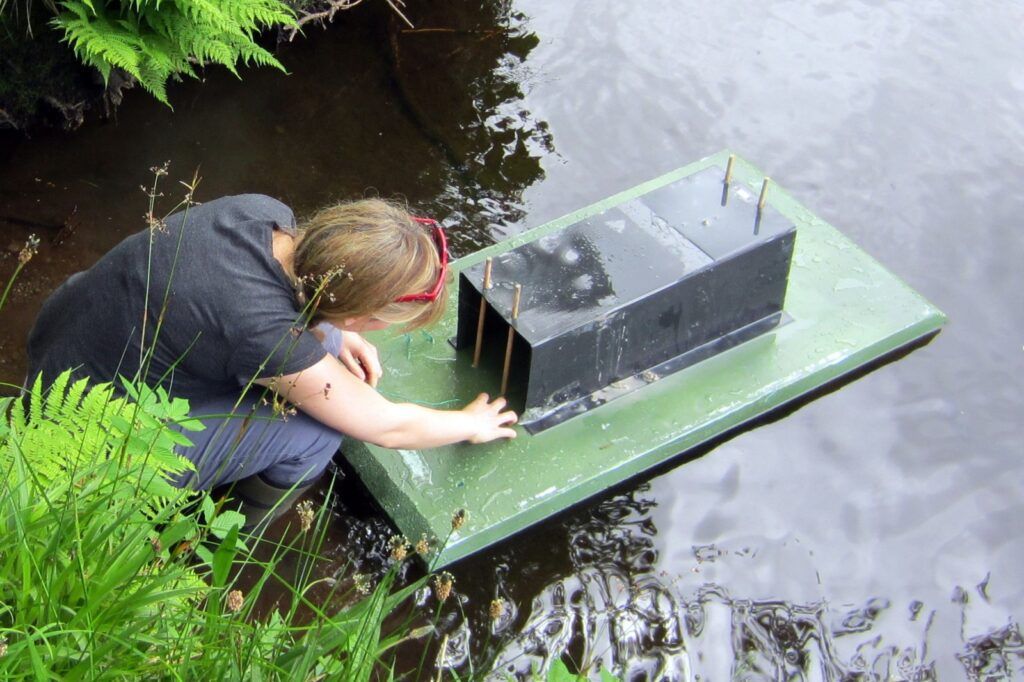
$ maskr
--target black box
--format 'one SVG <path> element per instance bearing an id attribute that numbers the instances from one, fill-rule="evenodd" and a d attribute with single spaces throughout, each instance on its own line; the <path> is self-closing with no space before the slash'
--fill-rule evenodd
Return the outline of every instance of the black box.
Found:
<path id="1" fill-rule="evenodd" d="M 520 313 L 514 324 L 515 338 L 508 396 L 528 430 L 534 433 L 766 331 L 780 323 L 796 230 L 791 221 L 767 204 L 759 211 L 757 193 L 735 181 L 727 188 L 721 168 L 710 168 L 506 252 L 494 259 L 484 335 L 488 354 L 479 371 L 496 372 L 495 393 L 499 384 L 515 283 L 523 285 Z M 484 266 L 479 264 L 460 273 L 457 348 L 474 349 Z"/>

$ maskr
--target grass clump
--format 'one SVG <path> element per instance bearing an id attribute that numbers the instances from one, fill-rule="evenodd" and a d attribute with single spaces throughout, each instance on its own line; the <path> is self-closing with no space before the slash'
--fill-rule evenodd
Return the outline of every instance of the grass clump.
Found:
<path id="1" fill-rule="evenodd" d="M 147 388 L 130 387 L 129 397 L 115 397 L 111 385 L 88 386 L 65 373 L 45 392 L 37 381 L 24 401 L 5 399 L 0 427 L 0 657 L 0 679 L 305 679 L 316 677 L 367 679 L 386 651 L 408 633 L 384 634 L 382 622 L 422 581 L 393 593 L 394 566 L 365 599 L 336 613 L 327 613 L 306 597 L 313 584 L 284 584 L 285 606 L 270 607 L 269 615 L 255 616 L 256 597 L 270 580 L 279 583 L 278 565 L 286 554 L 316 560 L 323 517 L 304 523 L 295 546 L 276 546 L 270 559 L 258 560 L 252 550 L 255 540 L 239 530 L 243 519 L 238 512 L 220 509 L 208 494 L 183 492 L 166 479 L 192 466 L 172 450 L 186 438 L 167 424 L 196 427 L 187 419 L 187 402 Z M 256 573 L 247 590 L 236 582 L 241 567 Z"/>

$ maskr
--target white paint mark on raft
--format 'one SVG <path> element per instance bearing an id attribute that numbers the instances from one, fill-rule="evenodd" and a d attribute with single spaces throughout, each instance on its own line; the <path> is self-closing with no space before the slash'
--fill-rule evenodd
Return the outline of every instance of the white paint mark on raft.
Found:
<path id="1" fill-rule="evenodd" d="M 405 450 L 398 450 L 412 478 L 416 483 L 421 484 L 432 485 L 432 479 L 430 469 L 419 453 L 415 451 Z"/>
<path id="2" fill-rule="evenodd" d="M 517 504 L 517 508 L 521 510 L 525 509 L 532 504 L 531 503 L 554 493 L 558 490 L 558 486 L 551 486 L 530 498 L 524 499 Z"/>

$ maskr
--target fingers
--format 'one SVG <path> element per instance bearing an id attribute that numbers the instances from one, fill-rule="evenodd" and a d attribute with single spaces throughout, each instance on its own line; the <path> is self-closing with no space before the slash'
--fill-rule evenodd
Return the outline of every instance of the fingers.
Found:
<path id="1" fill-rule="evenodd" d="M 492 401 L 487 393 L 481 393 L 467 406 L 467 410 L 476 414 L 481 421 L 481 429 L 477 436 L 473 438 L 471 442 L 483 443 L 499 439 L 511 439 L 517 437 L 517 431 L 511 426 L 517 423 L 519 417 L 514 411 L 505 409 L 507 402 L 504 397 L 497 397 Z"/>
<path id="2" fill-rule="evenodd" d="M 383 370 L 376 348 L 367 342 L 366 352 L 360 359 L 362 365 L 366 373 L 368 383 L 375 388 L 383 373 Z"/>
<path id="3" fill-rule="evenodd" d="M 358 334 L 350 332 L 346 335 L 345 346 L 339 358 L 342 362 L 353 374 L 373 387 L 376 387 L 383 373 L 383 369 L 375 346 L 367 341 Z"/>
<path id="4" fill-rule="evenodd" d="M 367 381 L 367 376 L 362 365 L 348 349 L 344 349 L 339 356 L 339 359 L 346 368 L 354 375 L 362 381 Z"/>
<path id="5" fill-rule="evenodd" d="M 350 333 L 346 335 L 346 344 L 339 355 L 339 359 L 346 368 L 354 375 L 371 386 L 376 387 L 383 373 L 383 369 L 381 365 L 376 347 L 371 344 L 357 334 Z"/>
<path id="6" fill-rule="evenodd" d="M 506 398 L 500 396 L 491 401 L 489 395 L 486 393 L 481 393 L 469 404 L 474 407 L 487 406 L 498 411 L 507 404 Z"/>

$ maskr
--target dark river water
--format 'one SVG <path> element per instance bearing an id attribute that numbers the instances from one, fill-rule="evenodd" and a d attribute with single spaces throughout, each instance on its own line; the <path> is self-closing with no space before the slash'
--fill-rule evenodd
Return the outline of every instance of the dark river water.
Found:
<path id="1" fill-rule="evenodd" d="M 730 680 L 999 680 L 1024 678 L 1024 649 L 1017 620 L 1024 615 L 1024 274 L 1024 7 L 1018 2 L 895 1 L 643 2 L 521 0 L 486 4 L 408 0 L 416 31 L 405 31 L 382 3 L 362 6 L 278 50 L 290 73 L 245 70 L 243 82 L 214 69 L 204 82 L 171 87 L 173 112 L 134 92 L 111 122 L 89 124 L 75 133 L 0 139 L 0 265 L 6 273 L 30 232 L 44 242 L 2 315 L 0 379 L 20 381 L 25 333 L 45 293 L 141 225 L 150 166 L 170 159 L 174 180 L 201 169 L 200 199 L 251 191 L 279 196 L 303 213 L 330 199 L 399 194 L 452 227 L 458 253 L 541 223 L 728 146 L 751 161 L 950 315 L 948 326 L 931 343 L 791 412 L 585 504 L 453 567 L 457 596 L 441 619 L 451 641 L 448 661 L 464 675 L 487 668 L 523 673 L 559 657 L 579 665 L 602 663 L 627 679 Z M 329 551 L 371 571 L 386 545 L 387 526 L 352 486 L 340 501 Z M 486 612 L 497 594 L 513 607 L 493 625 Z"/>

